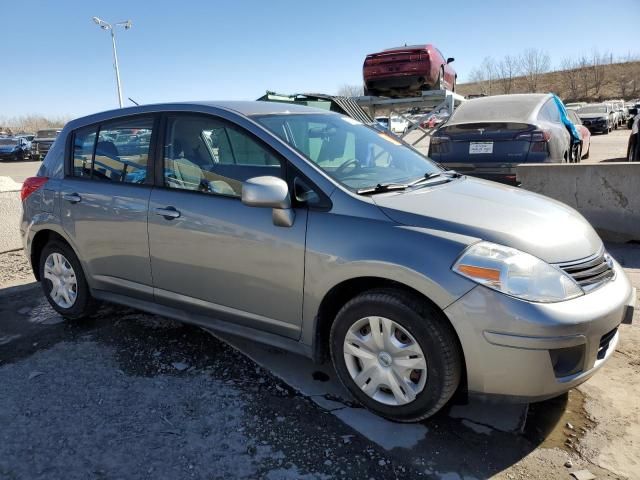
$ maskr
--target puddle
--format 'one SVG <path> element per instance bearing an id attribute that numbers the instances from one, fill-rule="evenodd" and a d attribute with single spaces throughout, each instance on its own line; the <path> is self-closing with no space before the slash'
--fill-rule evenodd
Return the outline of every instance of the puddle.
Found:
<path id="1" fill-rule="evenodd" d="M 595 427 L 596 423 L 588 417 L 584 406 L 585 402 L 584 394 L 576 389 L 572 389 L 569 393 L 556 398 L 530 405 L 528 416 L 524 431 L 524 436 L 543 448 L 558 448 L 570 452 L 587 431 Z"/>

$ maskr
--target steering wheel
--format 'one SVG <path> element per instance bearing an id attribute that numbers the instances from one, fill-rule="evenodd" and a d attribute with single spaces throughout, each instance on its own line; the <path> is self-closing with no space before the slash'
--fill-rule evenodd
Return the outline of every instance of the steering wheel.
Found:
<path id="1" fill-rule="evenodd" d="M 339 176 L 340 175 L 345 171 L 347 167 L 353 164 L 357 167 L 359 164 L 358 160 L 354 159 L 349 159 L 338 166 L 334 172 L 334 174 Z"/>

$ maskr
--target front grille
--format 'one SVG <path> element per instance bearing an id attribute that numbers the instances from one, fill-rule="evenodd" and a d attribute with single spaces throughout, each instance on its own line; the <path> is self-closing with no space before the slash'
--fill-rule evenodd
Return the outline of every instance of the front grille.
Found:
<path id="1" fill-rule="evenodd" d="M 610 256 L 604 251 L 587 259 L 559 264 L 558 266 L 573 278 L 582 288 L 586 292 L 593 290 L 604 284 L 615 276 Z"/>
<path id="2" fill-rule="evenodd" d="M 597 354 L 597 359 L 599 360 L 603 359 L 606 355 L 610 343 L 616 334 L 618 329 L 617 327 L 612 330 L 601 337 Z"/>

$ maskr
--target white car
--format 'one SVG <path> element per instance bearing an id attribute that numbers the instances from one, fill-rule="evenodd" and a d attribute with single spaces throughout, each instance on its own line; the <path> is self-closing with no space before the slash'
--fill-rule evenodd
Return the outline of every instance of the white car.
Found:
<path id="1" fill-rule="evenodd" d="M 404 134 L 407 130 L 409 126 L 409 122 L 405 118 L 397 116 L 390 116 L 390 129 L 393 133 L 400 134 Z"/>

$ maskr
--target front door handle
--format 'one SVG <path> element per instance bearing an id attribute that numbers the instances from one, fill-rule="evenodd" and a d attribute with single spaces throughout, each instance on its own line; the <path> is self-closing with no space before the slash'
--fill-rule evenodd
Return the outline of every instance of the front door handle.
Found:
<path id="1" fill-rule="evenodd" d="M 72 194 L 65 194 L 63 195 L 63 199 L 71 203 L 78 203 L 81 201 L 81 197 L 79 194 L 75 193 L 70 193 Z"/>
<path id="2" fill-rule="evenodd" d="M 180 213 L 175 207 L 169 206 L 165 208 L 156 208 L 155 211 L 156 214 L 162 216 L 166 219 L 169 220 L 174 219 L 180 217 Z"/>

